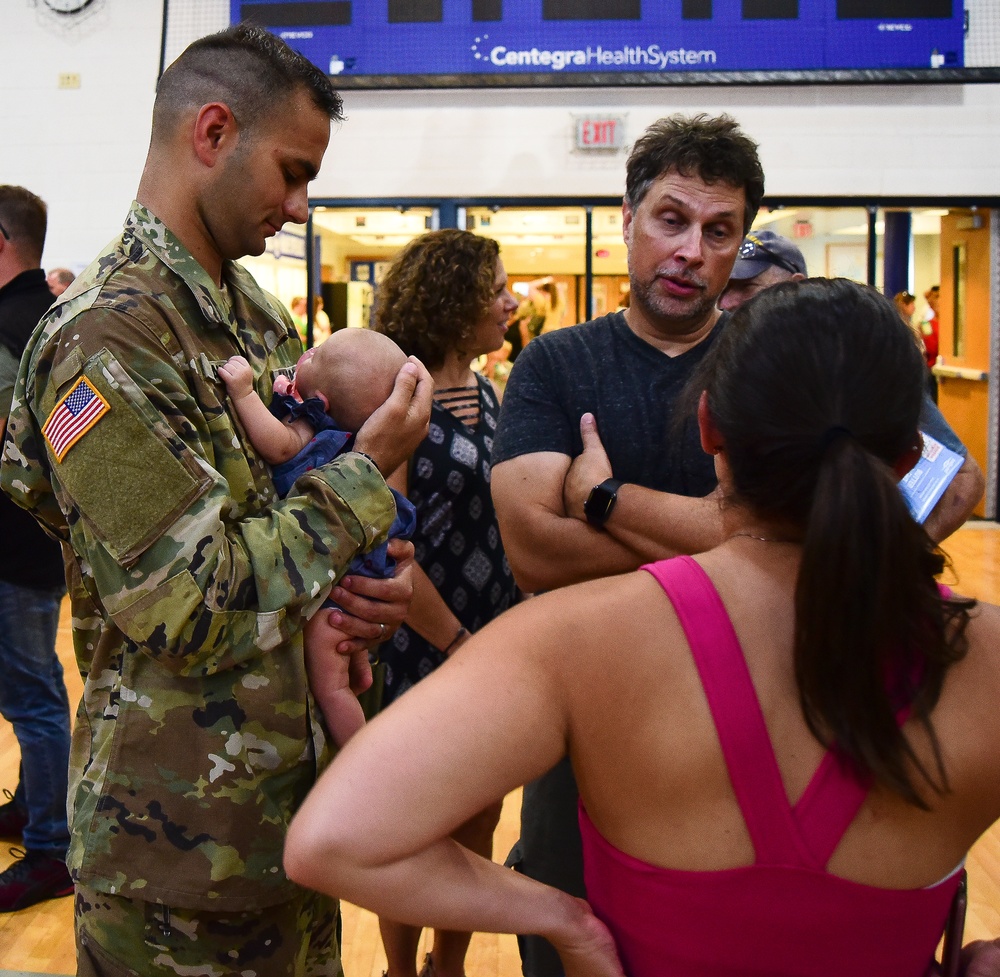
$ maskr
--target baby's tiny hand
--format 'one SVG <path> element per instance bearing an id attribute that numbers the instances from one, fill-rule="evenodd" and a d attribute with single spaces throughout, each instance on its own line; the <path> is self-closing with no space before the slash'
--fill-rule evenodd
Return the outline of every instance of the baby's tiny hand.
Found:
<path id="1" fill-rule="evenodd" d="M 243 357 L 238 355 L 230 358 L 224 365 L 219 367 L 218 371 L 224 382 L 231 397 L 235 399 L 241 399 L 253 393 L 253 372 L 247 360 Z"/>

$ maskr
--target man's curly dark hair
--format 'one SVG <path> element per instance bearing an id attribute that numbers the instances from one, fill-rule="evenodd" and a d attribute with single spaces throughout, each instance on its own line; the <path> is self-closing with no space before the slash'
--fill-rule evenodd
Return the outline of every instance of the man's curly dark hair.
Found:
<path id="1" fill-rule="evenodd" d="M 462 349 L 493 302 L 499 246 L 495 240 L 458 229 L 445 229 L 427 233 L 413 240 L 397 255 L 378 287 L 372 328 L 391 337 L 407 355 L 415 355 L 431 370 L 441 367 L 448 352 Z"/>
<path id="2" fill-rule="evenodd" d="M 764 194 L 764 174 L 757 152 L 757 144 L 744 134 L 733 118 L 724 114 L 715 118 L 703 113 L 691 117 L 675 114 L 658 120 L 648 127 L 634 145 L 626 164 L 626 200 L 632 210 L 637 209 L 655 181 L 668 172 L 674 171 L 684 177 L 694 176 L 711 185 L 719 182 L 745 190 L 744 234 L 750 231 Z"/>

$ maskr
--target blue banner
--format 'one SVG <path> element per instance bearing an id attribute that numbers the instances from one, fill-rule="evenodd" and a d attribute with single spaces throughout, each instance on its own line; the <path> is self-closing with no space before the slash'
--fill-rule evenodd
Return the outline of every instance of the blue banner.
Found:
<path id="1" fill-rule="evenodd" d="M 964 18 L 961 0 L 332 0 L 321 2 L 231 0 L 231 21 L 252 20 L 273 31 L 332 76 L 472 76 L 506 76 L 628 73 L 755 72 L 963 68 Z"/>

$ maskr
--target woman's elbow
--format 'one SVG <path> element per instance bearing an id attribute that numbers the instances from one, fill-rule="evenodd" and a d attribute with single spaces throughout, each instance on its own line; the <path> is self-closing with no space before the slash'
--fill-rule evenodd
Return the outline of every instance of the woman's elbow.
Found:
<path id="1" fill-rule="evenodd" d="M 286 836 L 283 854 L 283 865 L 285 873 L 290 880 L 307 888 L 315 888 L 312 882 L 313 870 L 319 861 L 315 853 L 315 844 L 301 827 L 299 820 L 293 820 Z"/>
<path id="2" fill-rule="evenodd" d="M 346 845 L 338 842 L 323 828 L 300 816 L 293 819 L 286 836 L 283 855 L 283 867 L 288 878 L 303 887 L 335 895 L 340 879 L 340 870 L 347 862 Z"/>

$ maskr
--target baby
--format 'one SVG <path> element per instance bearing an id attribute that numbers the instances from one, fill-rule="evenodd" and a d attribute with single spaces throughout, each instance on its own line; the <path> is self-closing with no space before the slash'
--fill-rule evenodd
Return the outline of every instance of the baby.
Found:
<path id="1" fill-rule="evenodd" d="M 343 451 L 366 420 L 389 396 L 406 356 L 391 339 L 368 329 L 341 329 L 318 346 L 306 351 L 297 363 L 293 382 L 281 376 L 274 382 L 274 397 L 269 409 L 254 390 L 252 370 L 244 357 L 234 356 L 218 369 L 237 413 L 255 450 L 273 467 L 272 475 L 277 493 L 283 498 L 303 473 L 327 463 Z M 306 655 L 310 686 L 335 743 L 340 746 L 365 723 L 363 712 L 355 694 L 371 685 L 371 671 L 366 650 L 350 656 L 334 653 L 320 662 Z M 347 572 L 378 577 L 391 576 L 395 565 L 384 542 L 355 558 Z M 389 532 L 390 538 L 409 538 L 415 529 L 416 515 L 411 503 L 393 490 L 397 513 Z M 328 600 L 324 607 L 337 605 Z"/>

